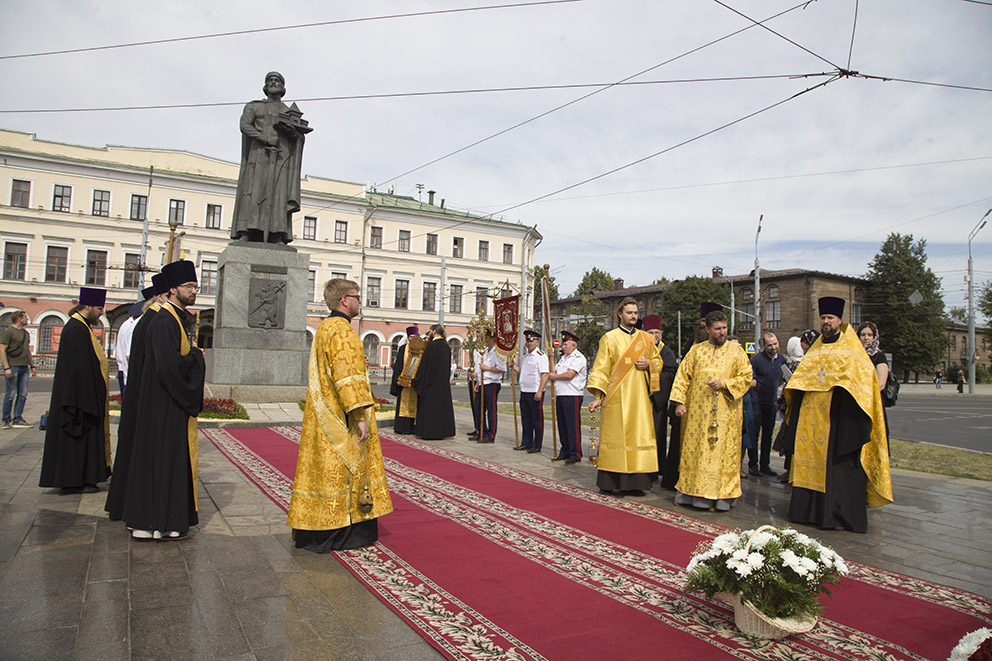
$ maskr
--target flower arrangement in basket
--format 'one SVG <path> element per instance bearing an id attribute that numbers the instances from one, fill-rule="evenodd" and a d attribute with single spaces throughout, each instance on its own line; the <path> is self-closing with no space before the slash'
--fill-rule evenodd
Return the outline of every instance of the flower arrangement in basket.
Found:
<path id="1" fill-rule="evenodd" d="M 793 529 L 763 526 L 753 530 L 729 532 L 719 536 L 709 544 L 701 544 L 687 566 L 688 578 L 685 592 L 703 592 L 709 598 L 715 598 L 734 607 L 736 624 L 743 633 L 762 638 L 778 638 L 812 629 L 822 608 L 818 598 L 820 593 L 831 594 L 825 585 L 838 583 L 840 577 L 849 571 L 845 562 L 837 553 L 812 538 Z"/>
<path id="2" fill-rule="evenodd" d="M 965 635 L 951 651 L 948 661 L 989 661 L 992 657 L 992 631 L 988 628 L 983 628 Z"/>

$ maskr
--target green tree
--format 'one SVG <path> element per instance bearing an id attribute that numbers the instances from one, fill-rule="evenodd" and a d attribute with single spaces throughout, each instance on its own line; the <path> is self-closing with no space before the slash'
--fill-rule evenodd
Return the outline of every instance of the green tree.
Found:
<path id="1" fill-rule="evenodd" d="M 543 291 L 542 280 L 547 272 L 544 266 L 535 266 L 534 281 L 535 290 L 534 303 L 534 315 L 535 323 L 539 325 L 543 323 L 543 314 L 542 310 L 543 300 Z M 549 297 L 550 301 L 555 301 L 560 298 L 558 286 L 555 276 L 549 275 L 548 279 L 549 283 Z"/>
<path id="2" fill-rule="evenodd" d="M 961 323 L 967 323 L 967 309 L 964 307 L 952 307 L 948 309 L 948 315 L 952 320 L 957 321 Z"/>
<path id="3" fill-rule="evenodd" d="M 986 326 L 985 333 L 989 340 L 992 341 L 992 280 L 985 282 L 983 287 L 979 290 L 978 295 L 977 307 L 984 317 Z"/>
<path id="4" fill-rule="evenodd" d="M 720 303 L 728 307 L 729 313 L 730 290 L 728 285 L 715 281 L 711 277 L 694 275 L 673 282 L 664 290 L 662 305 L 664 321 L 663 341 L 678 353 L 679 312 L 681 312 L 682 348 L 680 355 L 684 355 L 692 345 L 696 329 L 699 325 L 699 305 L 706 301 Z"/>
<path id="5" fill-rule="evenodd" d="M 927 266 L 926 242 L 923 238 L 915 242 L 911 234 L 892 233 L 886 239 L 870 264 L 866 276 L 870 286 L 862 318 L 876 322 L 879 329 L 882 350 L 893 355 L 893 368 L 914 371 L 929 371 L 940 362 L 946 344 L 943 319 L 945 307 L 940 291 L 941 281 Z M 909 299 L 917 290 L 923 299 L 915 305 Z"/>
<path id="6" fill-rule="evenodd" d="M 596 291 L 609 291 L 614 289 L 614 279 L 612 275 L 595 267 L 590 270 L 586 272 L 576 289 L 572 292 L 572 296 L 582 296 L 587 294 L 591 294 Z"/>
<path id="7" fill-rule="evenodd" d="M 583 318 L 576 325 L 573 331 L 580 339 L 578 346 L 583 355 L 590 359 L 594 358 L 597 351 L 599 341 L 606 332 L 613 327 L 613 310 L 593 295 L 589 294 L 583 297 L 581 302 L 572 309 L 571 313 Z"/>

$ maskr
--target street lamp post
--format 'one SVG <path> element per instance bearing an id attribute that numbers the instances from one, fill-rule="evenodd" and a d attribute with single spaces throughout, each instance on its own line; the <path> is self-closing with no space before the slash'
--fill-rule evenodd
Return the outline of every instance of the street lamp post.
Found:
<path id="1" fill-rule="evenodd" d="M 985 219 L 992 212 L 990 208 L 981 218 L 969 235 L 968 240 L 968 340 L 969 347 L 968 366 L 969 394 L 974 394 L 976 378 L 976 368 L 975 364 L 976 354 L 975 325 L 973 275 L 973 261 L 971 247 L 972 240 L 987 223 Z"/>
<path id="2" fill-rule="evenodd" d="M 755 239 L 755 255 L 754 278 L 754 322 L 755 342 L 756 352 L 760 346 L 761 332 L 760 285 L 760 269 L 758 255 L 758 240 L 760 233 L 763 214 L 759 218 Z"/>
<path id="3" fill-rule="evenodd" d="M 713 267 L 712 272 L 713 276 L 721 279 L 729 283 L 731 296 L 730 301 L 731 316 L 730 323 L 730 333 L 731 335 L 735 334 L 735 322 L 736 314 L 734 285 L 733 280 L 724 275 L 722 267 Z"/>

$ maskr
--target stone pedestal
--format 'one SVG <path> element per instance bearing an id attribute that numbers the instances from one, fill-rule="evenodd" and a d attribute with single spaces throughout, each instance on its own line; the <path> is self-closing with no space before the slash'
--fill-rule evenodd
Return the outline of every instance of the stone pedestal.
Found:
<path id="1" fill-rule="evenodd" d="M 218 293 L 215 311 L 213 347 L 205 352 L 207 383 L 216 386 L 237 386 L 257 391 L 251 401 L 277 401 L 264 396 L 268 389 L 274 397 L 285 389 L 270 386 L 304 386 L 307 381 L 307 360 L 306 308 L 310 257 L 285 246 L 233 242 L 222 252 L 218 266 Z"/>

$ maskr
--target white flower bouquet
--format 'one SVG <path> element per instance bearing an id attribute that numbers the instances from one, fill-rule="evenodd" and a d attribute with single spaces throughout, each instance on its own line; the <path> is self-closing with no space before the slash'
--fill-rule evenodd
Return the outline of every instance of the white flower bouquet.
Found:
<path id="1" fill-rule="evenodd" d="M 685 592 L 703 592 L 709 599 L 722 592 L 735 596 L 768 618 L 813 621 L 822 609 L 819 598 L 820 593 L 830 594 L 827 585 L 838 583 L 840 576 L 848 574 L 848 566 L 837 553 L 812 538 L 793 529 L 764 526 L 754 530 L 728 532 L 716 538 L 711 544 L 702 543 L 687 566 L 688 578 Z"/>
<path id="2" fill-rule="evenodd" d="M 966 635 L 962 638 L 951 652 L 948 661 L 970 661 L 973 659 L 985 659 L 992 658 L 992 631 L 988 628 L 981 628 Z"/>

